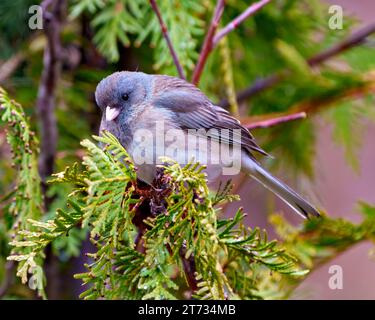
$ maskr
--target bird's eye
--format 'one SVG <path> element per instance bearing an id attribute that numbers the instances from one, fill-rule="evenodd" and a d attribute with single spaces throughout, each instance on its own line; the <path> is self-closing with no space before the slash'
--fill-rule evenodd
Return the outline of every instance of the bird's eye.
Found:
<path id="1" fill-rule="evenodd" d="M 127 101 L 128 101 L 129 97 L 129 95 L 125 93 L 126 94 L 122 94 L 122 100 Z"/>

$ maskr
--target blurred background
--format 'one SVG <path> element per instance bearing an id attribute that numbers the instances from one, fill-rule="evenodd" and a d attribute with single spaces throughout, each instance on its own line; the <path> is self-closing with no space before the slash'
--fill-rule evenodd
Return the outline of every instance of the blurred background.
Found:
<path id="1" fill-rule="evenodd" d="M 342 215 L 355 222 L 359 215 L 355 213 L 356 205 L 356 199 L 361 199 L 371 203 L 375 202 L 374 186 L 375 178 L 375 154 L 372 141 L 375 136 L 375 128 L 373 124 L 363 120 L 363 144 L 360 148 L 358 155 L 361 169 L 357 173 L 345 163 L 343 150 L 334 145 L 329 138 L 332 133 L 332 128 L 323 125 L 319 126 L 318 146 L 319 151 L 315 164 L 318 174 L 316 183 L 314 187 L 320 195 L 322 203 L 328 212 L 336 216 Z M 316 299 L 375 299 L 375 292 L 372 288 L 375 284 L 375 277 L 374 260 L 368 259 L 368 254 L 371 244 L 364 243 L 357 246 L 314 273 L 300 289 L 312 288 L 313 292 L 311 296 Z M 374 21 L 375 3 L 369 0 L 364 0 L 355 2 L 346 0 L 347 1 L 330 1 L 331 3 L 342 5 L 346 13 L 355 16 L 363 26 Z M 329 290 L 326 285 L 329 265 L 336 264 L 342 266 L 345 274 L 345 282 L 343 290 Z"/>
<path id="2" fill-rule="evenodd" d="M 313 180 L 303 184 L 306 192 L 312 198 L 332 216 L 337 217 L 344 217 L 352 221 L 359 221 L 361 217 L 357 209 L 358 198 L 370 203 L 375 203 L 375 150 L 373 140 L 375 136 L 375 128 L 374 123 L 365 119 L 361 121 L 362 143 L 356 152 L 358 159 L 358 170 L 353 168 L 345 159 L 345 150 L 332 140 L 334 127 L 316 116 L 314 120 L 317 126 L 317 137 L 316 154 L 314 158 L 315 176 Z M 375 261 L 369 256 L 369 252 L 372 247 L 372 243 L 360 243 L 309 275 L 306 281 L 300 285 L 294 294 L 294 298 L 319 299 L 375 299 Z M 357 29 L 374 21 L 375 3 L 370 0 L 351 1 L 347 0 L 333 0 L 326 3 L 342 6 L 345 15 L 349 15 L 358 19 Z M 261 196 L 266 197 L 265 192 L 255 184 L 244 183 L 239 192 L 242 199 L 242 206 L 246 208 L 253 207 L 255 212 L 265 210 L 254 205 Z M 331 290 L 327 284 L 331 275 L 328 268 L 333 265 L 338 265 L 343 268 L 344 278 L 342 290 Z M 249 223 L 269 228 L 266 218 L 260 214 L 253 213 L 249 219 Z M 279 202 L 277 207 L 287 212 L 289 221 L 293 219 L 289 209 Z M 254 189 L 254 194 L 247 192 Z M 375 54 L 371 57 L 375 62 Z"/>
<path id="3" fill-rule="evenodd" d="M 274 0 L 228 35 L 210 55 L 198 86 L 215 102 L 220 102 L 238 115 L 248 125 L 274 114 L 283 114 L 312 101 L 307 118 L 269 128 L 259 128 L 252 131 L 260 145 L 276 158 L 261 161 L 271 170 L 332 217 L 344 218 L 357 224 L 362 219 L 358 211 L 358 200 L 375 205 L 375 115 L 373 91 L 353 96 L 344 94 L 354 88 L 361 93 L 364 80 L 373 77 L 375 65 L 375 38 L 371 39 L 355 48 L 340 53 L 308 71 L 304 61 L 344 40 L 356 31 L 375 23 L 375 2 L 371 0 L 302 1 Z M 52 154 L 53 163 L 44 163 L 42 178 L 47 179 L 52 172 L 57 172 L 83 156 L 79 141 L 98 131 L 100 115 L 93 96 L 96 84 L 105 76 L 117 70 L 136 70 L 152 73 L 163 73 L 177 76 L 177 72 L 153 12 L 147 9 L 148 1 L 106 1 L 103 7 L 98 0 L 85 0 L 66 2 L 56 16 L 61 36 L 61 53 L 56 81 L 52 89 L 56 131 L 58 135 Z M 27 9 L 37 1 L 5 1 L 0 2 L 0 83 L 12 97 L 23 105 L 42 143 L 42 153 L 50 151 L 42 142 L 54 136 L 43 134 L 43 106 L 41 90 L 46 61 L 43 62 L 43 52 L 49 40 L 44 35 L 45 30 L 30 30 L 27 24 L 30 15 Z M 375 261 L 369 256 L 374 244 L 363 242 L 352 247 L 312 272 L 290 297 L 293 299 L 375 299 Z M 188 80 L 192 75 L 216 1 L 185 1 L 158 1 L 172 40 Z M 72 279 L 72 274 L 82 272 L 83 252 L 88 250 L 84 232 L 77 230 L 70 238 L 59 241 L 53 245 L 47 259 L 48 295 L 53 298 L 76 298 L 81 291 L 79 280 Z M 240 205 L 248 213 L 247 224 L 267 229 L 271 238 L 278 237 L 268 219 L 268 213 L 279 212 L 296 227 L 302 221 L 263 188 L 240 177 L 233 179 L 234 190 L 242 199 L 226 206 L 224 215 L 231 216 Z M 292 69 L 292 74 L 279 84 L 245 99 L 234 100 L 234 92 L 239 92 L 256 81 L 285 69 Z M 15 174 L 11 167 L 11 154 L 5 140 L 5 131 L 0 126 L 0 193 L 5 194 L 11 189 Z M 5 259 L 9 251 L 7 229 L 9 225 L 6 208 L 0 208 L 0 249 L 0 280 L 7 285 L 9 276 Z M 46 217 L 51 217 L 57 208 L 64 206 L 69 187 L 53 186 L 45 190 L 48 201 Z M 246 9 L 251 1 L 228 1 L 223 16 L 223 26 Z M 343 6 L 343 29 L 331 30 L 328 26 L 330 15 L 328 9 L 331 4 Z M 329 289 L 329 269 L 333 265 L 341 266 L 344 274 L 342 290 Z M 14 280 L 10 285 L 9 297 L 33 297 L 32 293 Z M 324 103 L 332 98 L 334 103 Z"/>

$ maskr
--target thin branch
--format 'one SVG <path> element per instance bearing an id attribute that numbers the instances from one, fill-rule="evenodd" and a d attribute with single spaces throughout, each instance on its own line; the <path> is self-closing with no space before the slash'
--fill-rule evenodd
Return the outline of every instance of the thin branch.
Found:
<path id="1" fill-rule="evenodd" d="M 238 25 L 254 14 L 271 0 L 262 0 L 249 6 L 246 10 L 227 25 L 216 34 L 217 29 L 222 15 L 224 10 L 225 2 L 224 0 L 218 0 L 215 9 L 213 17 L 208 31 L 203 44 L 201 52 L 199 57 L 198 62 L 193 73 L 192 83 L 196 85 L 198 84 L 206 62 L 208 56 L 213 49 L 219 42 L 226 35 L 233 30 L 238 27 Z"/>
<path id="2" fill-rule="evenodd" d="M 41 4 L 43 11 L 43 27 L 47 40 L 43 57 L 43 69 L 38 91 L 37 105 L 36 105 L 40 129 L 40 142 L 39 172 L 42 183 L 42 190 L 44 197 L 44 209 L 47 210 L 50 204 L 51 200 L 47 195 L 47 187 L 46 180 L 53 172 L 55 162 L 57 142 L 57 128 L 55 114 L 55 101 L 57 82 L 59 78 L 61 70 L 62 50 L 60 35 L 63 25 L 64 15 L 66 8 L 67 0 L 44 0 Z M 59 271 L 56 263 L 56 259 L 52 254 L 51 248 L 49 246 L 46 255 L 47 266 L 46 266 L 48 281 L 47 291 L 50 298 L 55 299 L 59 297 L 61 283 L 58 278 Z"/>
<path id="3" fill-rule="evenodd" d="M 375 32 L 375 23 L 373 23 L 367 26 L 366 26 L 355 32 L 345 40 L 320 53 L 313 57 L 308 60 L 308 65 L 313 66 L 319 64 L 334 56 L 335 56 L 345 51 L 363 43 L 366 39 L 369 36 Z"/>
<path id="4" fill-rule="evenodd" d="M 61 56 L 62 48 L 60 40 L 60 34 L 62 27 L 65 8 L 66 4 L 65 0 L 46 0 L 42 2 L 44 23 L 44 29 L 47 39 L 47 43 L 44 51 L 43 64 L 43 70 L 38 91 L 37 110 L 40 123 L 41 141 L 41 147 L 39 163 L 39 170 L 42 181 L 43 192 L 46 193 L 46 178 L 52 174 L 54 165 L 57 141 L 57 129 L 55 115 L 54 111 L 55 107 L 55 94 L 57 82 L 60 73 L 61 65 Z"/>
<path id="5" fill-rule="evenodd" d="M 367 94 L 375 93 L 375 79 L 368 79 L 369 81 L 359 86 L 347 89 L 339 93 L 329 97 L 312 99 L 298 103 L 290 108 L 289 112 L 283 113 L 272 113 L 260 116 L 254 116 L 243 118 L 241 120 L 242 125 L 250 130 L 258 128 L 266 128 L 278 125 L 283 123 L 306 118 L 307 116 L 320 111 L 324 108 L 330 107 L 339 101 L 346 99 L 353 99 L 360 98 Z"/>
<path id="6" fill-rule="evenodd" d="M 238 92 L 236 98 L 238 103 L 239 103 L 250 98 L 263 91 L 275 85 L 279 82 L 284 78 L 284 74 L 278 73 L 280 74 L 274 74 L 270 76 L 263 78 L 258 79 L 250 86 Z M 224 107 L 222 108 L 227 108 L 231 105 L 230 104 L 227 98 L 225 98 L 219 102 L 219 106 Z"/>
<path id="7" fill-rule="evenodd" d="M 218 0 L 215 8 L 212 20 L 205 38 L 197 64 L 194 70 L 192 78 L 192 83 L 196 85 L 198 84 L 203 70 L 208 56 L 213 48 L 213 38 L 217 29 L 222 15 L 224 10 L 225 2 L 224 0 Z"/>
<path id="8" fill-rule="evenodd" d="M 158 6 L 155 0 L 150 0 L 150 5 L 151 3 L 152 8 L 156 15 L 158 19 L 159 23 L 161 27 L 162 33 L 167 43 L 170 52 L 172 56 L 173 60 L 178 72 L 180 78 L 182 79 L 186 79 L 183 69 L 179 60 L 176 52 L 172 44 L 171 39 L 170 39 L 168 30 L 163 20 Z"/>
<path id="9" fill-rule="evenodd" d="M 53 5 L 51 4 L 55 1 L 53 0 L 46 0 L 42 1 L 41 5 L 43 12 L 44 15 L 46 11 L 50 5 Z"/>
<path id="10" fill-rule="evenodd" d="M 144 221 L 148 218 L 152 216 L 150 205 L 150 199 L 145 199 L 142 195 L 139 199 L 139 203 L 140 205 L 136 207 L 136 213 L 132 219 L 132 223 L 137 227 L 138 231 L 137 235 L 135 239 L 135 249 L 139 252 L 144 254 L 146 250 L 143 236 L 147 232 L 148 228 L 148 226 Z"/>
<path id="11" fill-rule="evenodd" d="M 3 63 L 0 67 L 0 84 L 2 83 L 12 75 L 18 67 L 24 60 L 25 58 L 25 54 L 21 52 L 14 54 L 9 60 L 8 60 Z"/>
<path id="12" fill-rule="evenodd" d="M 268 115 L 264 116 L 260 119 L 256 117 L 249 117 L 242 120 L 242 124 L 248 129 L 250 130 L 260 128 L 266 128 L 278 125 L 287 122 L 303 119 L 307 117 L 307 114 L 304 112 L 298 112 L 296 113 L 276 115 L 272 113 Z"/>
<path id="13" fill-rule="evenodd" d="M 213 46 L 216 46 L 222 38 L 235 29 L 243 22 L 248 18 L 253 15 L 263 7 L 271 1 L 272 0 L 261 0 L 261 1 L 251 4 L 246 10 L 223 28 L 217 32 L 213 39 Z"/>
<path id="14" fill-rule="evenodd" d="M 359 30 L 353 34 L 343 41 L 321 52 L 307 60 L 307 63 L 312 67 L 316 66 L 335 56 L 340 54 L 364 42 L 366 38 L 375 32 L 375 22 Z M 237 101 L 240 102 L 250 98 L 263 91 L 277 84 L 289 74 L 288 70 L 283 70 L 283 71 L 255 81 L 251 86 L 239 92 L 237 96 Z M 226 98 L 219 103 L 219 105 L 225 108 L 229 106 L 229 102 Z"/>
<path id="15" fill-rule="evenodd" d="M 300 112 L 304 112 L 310 114 L 318 112 L 325 108 L 329 107 L 333 105 L 339 101 L 346 99 L 355 99 L 360 98 L 366 95 L 375 93 L 375 79 L 372 81 L 366 82 L 362 85 L 347 89 L 332 96 L 323 98 L 318 98 L 305 101 L 298 103 L 290 109 L 290 113 Z"/>

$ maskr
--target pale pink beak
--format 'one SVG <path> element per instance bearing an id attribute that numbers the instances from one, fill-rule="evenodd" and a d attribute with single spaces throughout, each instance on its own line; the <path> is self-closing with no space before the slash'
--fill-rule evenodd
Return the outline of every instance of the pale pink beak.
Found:
<path id="1" fill-rule="evenodd" d="M 120 113 L 120 109 L 118 108 L 112 108 L 109 106 L 107 106 L 106 109 L 106 120 L 108 121 L 112 121 L 117 118 Z"/>

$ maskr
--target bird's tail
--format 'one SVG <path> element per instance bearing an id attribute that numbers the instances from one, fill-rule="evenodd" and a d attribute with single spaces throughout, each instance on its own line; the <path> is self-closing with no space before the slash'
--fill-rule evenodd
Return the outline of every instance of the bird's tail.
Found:
<path id="1" fill-rule="evenodd" d="M 273 176 L 259 165 L 259 164 L 247 156 L 243 163 L 244 167 L 244 171 L 271 191 L 292 208 L 297 213 L 304 218 L 308 218 L 311 216 L 320 216 L 319 212 L 310 204 L 294 191 L 282 182 Z"/>

